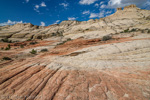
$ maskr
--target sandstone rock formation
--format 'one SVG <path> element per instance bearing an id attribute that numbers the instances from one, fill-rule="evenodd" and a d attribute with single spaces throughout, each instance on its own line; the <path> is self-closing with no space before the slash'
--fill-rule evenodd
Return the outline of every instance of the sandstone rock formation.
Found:
<path id="1" fill-rule="evenodd" d="M 26 52 L 27 49 L 32 48 L 31 46 L 20 49 L 13 49 L 7 52 L 1 51 L 0 52 L 2 56 L 6 53 L 6 54 L 11 53 L 9 55 L 13 54 L 12 59 L 13 61 L 6 62 L 1 60 L 0 67 L 0 99 L 3 100 L 66 100 L 131 100 L 149 100 L 150 96 L 150 61 L 150 34 L 143 34 L 139 33 L 131 37 L 131 33 L 120 33 L 120 34 L 113 35 L 114 39 L 105 42 L 98 39 L 91 39 L 89 40 L 81 38 L 67 42 L 64 44 L 55 46 L 54 48 L 49 48 L 49 52 L 45 53 L 40 53 L 36 56 L 30 57 L 28 58 L 24 56 L 23 59 L 16 60 L 13 56 L 22 53 L 20 56 L 23 56 L 23 52 Z M 34 46 L 34 50 L 35 48 L 43 46 L 50 46 L 50 41 L 42 41 L 38 44 Z"/>
<path id="2" fill-rule="evenodd" d="M 117 8 L 117 12 L 118 11 L 122 10 L 122 8 Z"/>
<path id="3" fill-rule="evenodd" d="M 134 5 L 132 5 L 125 7 L 122 11 L 122 8 L 118 8 L 116 13 L 115 13 L 108 17 L 95 20 L 92 19 L 88 21 L 78 22 L 80 21 L 63 21 L 59 24 L 53 25 L 46 27 L 40 27 L 35 25 L 29 24 L 31 23 L 25 24 L 18 24 L 11 26 L 6 26 L 0 27 L 0 39 L 7 38 L 8 38 L 13 41 L 24 41 L 30 39 L 44 39 L 57 36 L 64 36 L 64 38 L 70 38 L 75 39 L 80 37 L 91 38 L 101 37 L 107 34 L 120 32 L 125 30 L 129 28 L 136 28 L 136 26 L 141 25 L 143 25 L 150 22 L 149 21 L 148 18 L 149 18 L 150 12 L 149 10 L 143 10 L 138 8 Z M 150 28 L 148 27 L 147 27 L 145 28 Z M 92 26 L 92 31 L 91 29 Z"/>
<path id="4" fill-rule="evenodd" d="M 0 27 L 0 38 L 7 38 L 16 41 L 22 41 L 24 42 L 8 43 L 0 42 L 0 100 L 149 100 L 150 96 L 150 30 L 149 11 L 140 9 L 132 5 L 123 10 L 120 7 L 117 12 L 110 16 L 96 20 L 91 20 L 83 22 L 75 21 L 63 21 L 62 23 L 45 27 L 41 27 L 30 24 L 18 24 L 11 26 L 6 26 Z M 32 49 L 37 50 L 37 54 L 31 54 Z M 4 50 L 10 43 L 11 49 L 9 50 Z M 45 53 L 40 51 L 44 49 L 48 49 Z M 2 59 L 5 57 L 8 57 L 12 59 Z M 129 16 L 127 16 L 133 12 L 133 16 Z M 31 40 L 25 41 L 28 39 L 33 39 Z"/>

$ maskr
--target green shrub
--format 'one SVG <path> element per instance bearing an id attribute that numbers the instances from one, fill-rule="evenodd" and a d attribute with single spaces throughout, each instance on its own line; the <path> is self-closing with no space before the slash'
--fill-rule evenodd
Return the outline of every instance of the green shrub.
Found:
<path id="1" fill-rule="evenodd" d="M 41 52 L 47 52 L 49 50 L 45 48 L 46 49 L 42 49 Z"/>
<path id="2" fill-rule="evenodd" d="M 150 33 L 150 31 L 149 29 L 147 33 Z"/>
<path id="3" fill-rule="evenodd" d="M 63 33 L 59 33 L 58 36 L 63 36 Z"/>
<path id="4" fill-rule="evenodd" d="M 13 42 L 10 40 L 7 39 L 9 38 L 4 38 L 6 39 L 0 39 L 4 42 L 11 43 Z"/>
<path id="5" fill-rule="evenodd" d="M 69 38 L 67 40 L 62 42 L 56 45 L 62 45 L 67 42 L 72 40 L 73 39 Z"/>
<path id="6" fill-rule="evenodd" d="M 52 33 L 51 36 L 57 36 L 56 33 Z"/>
<path id="7" fill-rule="evenodd" d="M 31 41 L 33 39 L 28 39 L 25 41 Z"/>
<path id="8" fill-rule="evenodd" d="M 11 58 L 7 57 L 3 57 L 3 60 L 13 60 Z"/>
<path id="9" fill-rule="evenodd" d="M 4 47 L 1 47 L 1 50 L 4 50 Z"/>
<path id="10" fill-rule="evenodd" d="M 11 48 L 10 44 L 8 44 L 8 48 Z"/>
<path id="11" fill-rule="evenodd" d="M 24 48 L 24 45 L 20 45 L 20 48 Z"/>
<path id="12" fill-rule="evenodd" d="M 73 40 L 70 38 L 68 38 L 66 42 L 69 41 Z"/>
<path id="13" fill-rule="evenodd" d="M 62 45 L 66 42 L 64 41 L 58 44 L 56 45 Z"/>
<path id="14" fill-rule="evenodd" d="M 106 41 L 112 39 L 112 37 L 108 35 L 107 36 L 103 36 L 102 41 Z"/>
<path id="15" fill-rule="evenodd" d="M 125 29 L 127 30 L 124 30 L 124 34 L 125 33 L 129 32 L 129 29 Z"/>
<path id="16" fill-rule="evenodd" d="M 119 32 L 122 33 L 124 33 L 124 31 Z"/>
<path id="17" fill-rule="evenodd" d="M 30 42 L 31 45 L 34 45 L 38 43 L 39 42 L 33 41 L 35 42 Z"/>
<path id="18" fill-rule="evenodd" d="M 32 49 L 33 50 L 29 52 L 32 54 L 37 54 L 37 50 Z"/>
<path id="19" fill-rule="evenodd" d="M 4 49 L 6 50 L 10 50 L 11 48 L 10 44 L 8 44 L 8 46 Z"/>
<path id="20" fill-rule="evenodd" d="M 133 29 L 129 31 L 131 32 L 135 32 L 137 30 L 133 28 Z"/>
<path id="21" fill-rule="evenodd" d="M 141 29 L 141 33 L 144 33 L 146 31 L 142 30 Z"/>
<path id="22" fill-rule="evenodd" d="M 63 36 L 63 33 L 52 33 L 51 36 Z"/>
<path id="23" fill-rule="evenodd" d="M 10 50 L 10 48 L 6 47 L 5 50 Z"/>

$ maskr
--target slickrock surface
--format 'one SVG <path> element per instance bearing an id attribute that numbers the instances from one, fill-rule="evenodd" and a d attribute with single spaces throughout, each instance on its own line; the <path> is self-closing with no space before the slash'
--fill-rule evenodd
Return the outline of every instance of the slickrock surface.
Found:
<path id="1" fill-rule="evenodd" d="M 21 60 L 15 60 L 9 63 L 1 62 L 4 64 L 0 66 L 0 99 L 3 100 L 149 100 L 150 96 L 150 34 L 139 34 L 133 37 L 123 37 L 119 39 L 113 39 L 105 42 L 97 39 L 90 40 L 80 39 L 69 41 L 62 45 L 58 45 L 54 48 L 49 49 L 49 52 L 39 54 L 35 56 Z M 113 36 L 118 38 L 120 34 L 118 34 Z M 19 51 L 23 52 L 25 49 Z"/>
<path id="2" fill-rule="evenodd" d="M 3 26 L 0 32 L 0 38 L 9 36 L 9 39 L 13 39 L 21 42 L 9 43 L 0 42 L 0 48 L 4 47 L 5 48 L 10 44 L 11 48 L 10 50 L 0 50 L 0 100 L 149 100 L 150 98 L 150 31 L 149 33 L 150 25 L 149 19 L 146 20 L 148 11 L 139 9 L 135 5 L 131 5 L 122 10 L 120 7 L 116 13 L 108 17 L 95 21 L 91 20 L 87 22 L 67 21 L 60 23 L 60 25 L 54 25 L 47 27 L 41 27 L 35 26 L 31 24 L 18 24 L 11 26 Z M 18 38 L 22 37 L 25 41 L 29 36 L 35 39 L 23 42 Z M 125 14 L 120 12 L 130 13 L 134 12 L 135 14 L 129 18 Z M 103 40 L 102 36 L 111 36 L 111 38 L 105 41 Z M 29 52 L 33 49 L 37 50 L 37 54 L 32 54 Z M 8 57 L 12 60 L 4 60 L 3 57 Z M 46 52 L 41 52 L 41 50 L 46 48 L 48 51 Z M 138 14 L 143 12 L 145 18 Z M 97 23 L 101 24 L 101 28 L 96 28 L 100 26 Z M 49 33 L 56 36 L 52 37 L 49 34 Z M 61 32 L 63 33 L 64 37 L 61 37 Z M 47 38 L 48 39 L 39 40 L 43 38 Z M 4 31 L 8 33 L 9 34 L 4 34 Z M 73 39 L 66 39 L 70 37 Z M 40 34 L 34 34 L 38 32 Z M 120 18 L 116 16 L 121 16 Z M 14 34 L 17 30 L 18 32 Z"/>

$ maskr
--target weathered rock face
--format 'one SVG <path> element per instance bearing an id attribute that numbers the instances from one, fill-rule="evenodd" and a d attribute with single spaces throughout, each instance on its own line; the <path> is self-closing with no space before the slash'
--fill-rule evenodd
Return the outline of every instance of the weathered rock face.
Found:
<path id="1" fill-rule="evenodd" d="M 79 21 L 72 21 L 68 20 L 70 21 L 62 21 L 60 24 L 60 26 L 65 26 L 76 25 L 80 23 Z"/>
<path id="2" fill-rule="evenodd" d="M 75 39 L 80 37 L 91 38 L 102 37 L 102 36 L 107 34 L 120 32 L 132 27 L 136 27 L 135 28 L 140 25 L 144 25 L 143 26 L 147 23 L 149 23 L 148 16 L 150 15 L 150 11 L 148 10 L 143 10 L 138 8 L 134 5 L 130 5 L 130 6 L 125 7 L 123 11 L 122 8 L 118 8 L 116 13 L 113 14 L 105 18 L 98 19 L 94 20 L 92 19 L 88 21 L 81 22 L 77 21 L 64 21 L 59 24 L 46 27 L 40 27 L 35 25 L 29 24 L 31 23 L 25 24 L 18 24 L 11 26 L 6 26 L 0 27 L 0 39 L 7 38 L 8 38 L 13 41 L 24 41 L 30 39 L 44 39 L 57 36 L 64 36 L 64 38 L 70 38 Z M 146 28 L 150 28 L 147 24 L 147 27 L 143 27 Z M 91 31 L 91 27 L 96 27 L 94 28 L 96 29 L 92 28 L 92 30 Z"/>
<path id="3" fill-rule="evenodd" d="M 61 45 L 57 45 L 53 48 L 49 47 L 52 41 L 39 41 L 38 40 L 39 44 L 32 46 L 28 45 L 21 49 L 13 49 L 13 48 L 9 51 L 0 51 L 0 55 L 8 54 L 7 56 L 14 52 L 14 55 L 18 53 L 22 56 L 25 51 L 32 48 L 36 49 L 38 48 L 42 48 L 42 46 L 47 46 L 50 52 L 42 53 L 38 53 L 38 55 L 31 58 L 27 58 L 25 57 L 21 60 L 17 60 L 12 57 L 13 61 L 6 62 L 0 61 L 0 100 L 149 100 L 150 96 L 150 46 L 150 34 L 140 33 L 136 32 L 134 33 L 120 33 L 113 35 L 113 39 L 105 42 L 100 39 L 87 39 L 81 38 L 69 41 Z M 0 48 L 3 45 L 8 45 L 6 44 L 0 44 Z"/>
<path id="4" fill-rule="evenodd" d="M 123 8 L 126 9 L 132 8 L 130 9 L 134 8 L 137 8 L 136 5 L 132 4 L 134 5 L 130 5 Z"/>
<path id="5" fill-rule="evenodd" d="M 122 8 L 117 8 L 117 12 L 118 11 L 122 10 Z"/>

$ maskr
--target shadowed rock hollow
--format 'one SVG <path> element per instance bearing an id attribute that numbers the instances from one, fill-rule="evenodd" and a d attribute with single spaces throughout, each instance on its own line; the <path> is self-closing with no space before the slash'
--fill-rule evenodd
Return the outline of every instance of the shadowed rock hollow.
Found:
<path id="1" fill-rule="evenodd" d="M 0 38 L 5 39 L 6 37 L 10 40 L 15 41 L 21 41 L 16 43 L 7 43 L 1 42 L 0 44 L 0 48 L 5 47 L 10 44 L 11 48 L 10 50 L 0 50 L 0 73 L 0 100 L 149 100 L 150 96 L 150 25 L 148 17 L 150 15 L 150 11 L 137 8 L 135 5 L 130 5 L 124 9 L 118 8 L 116 13 L 108 17 L 97 20 L 90 20 L 86 22 L 70 21 L 64 21 L 58 25 L 54 25 L 46 27 L 41 27 L 30 24 L 18 24 L 11 26 L 2 26 L 0 32 Z M 37 54 L 32 54 L 30 53 L 32 49 L 37 50 Z M 7 56 L 10 60 L 2 59 Z M 40 51 L 46 48 L 45 53 Z M 31 40 L 25 41 L 28 39 L 33 39 Z M 105 40 L 103 36 L 105 36 Z"/>

